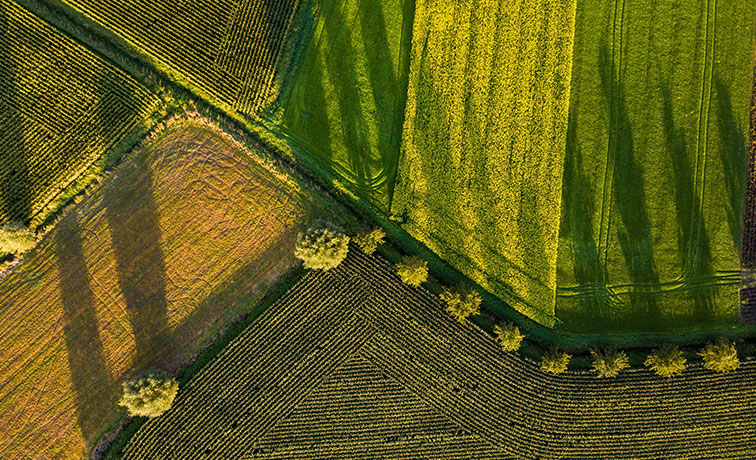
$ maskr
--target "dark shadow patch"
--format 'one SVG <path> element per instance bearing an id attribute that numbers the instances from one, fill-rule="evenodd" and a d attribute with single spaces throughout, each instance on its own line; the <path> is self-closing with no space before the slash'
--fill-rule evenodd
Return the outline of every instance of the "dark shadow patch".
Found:
<path id="1" fill-rule="evenodd" d="M 747 140 L 737 125 L 728 88 L 724 85 L 719 77 L 714 77 L 714 83 L 717 105 L 717 116 L 719 137 L 723 144 L 719 150 L 727 181 L 725 181 L 728 197 L 728 204 L 726 211 L 728 224 L 733 240 L 739 249 L 741 246 L 741 237 L 742 229 L 741 222 L 743 210 L 743 202 L 745 187 L 745 180 L 748 161 Z"/>
<path id="2" fill-rule="evenodd" d="M 135 362 L 140 365 L 153 364 L 163 356 L 171 356 L 175 350 L 168 333 L 167 306 L 165 290 L 167 276 L 162 248 L 163 241 L 159 224 L 159 218 L 153 194 L 150 166 L 143 161 L 138 165 L 128 165 L 118 173 L 127 175 L 119 181 L 112 181 L 103 189 L 104 195 L 103 201 L 116 260 L 116 266 L 120 290 L 126 302 L 126 308 L 135 337 L 136 354 Z M 97 107 L 100 120 L 112 119 L 106 115 L 116 108 L 110 104 L 113 100 L 113 95 L 118 95 L 116 103 L 128 106 L 134 105 L 115 79 L 106 74 L 99 80 L 100 102 Z M 107 135 L 111 127 L 104 124 L 101 129 L 103 137 Z"/>
<path id="3" fill-rule="evenodd" d="M 354 106 L 359 104 L 359 84 L 355 70 L 353 61 L 355 54 L 351 42 L 347 49 L 335 52 L 328 56 L 325 64 L 334 82 L 341 82 L 336 89 L 337 102 L 342 118 L 342 127 L 344 135 L 350 169 L 355 175 L 355 180 L 360 190 L 368 184 L 368 166 L 365 161 L 369 154 L 367 138 L 364 120 L 355 114 L 359 108 Z M 322 13 L 324 23 L 323 32 L 328 43 L 333 45 L 342 41 L 342 34 L 347 34 L 350 28 L 339 5 L 334 5 L 329 8 L 325 8 Z"/>
<path id="4" fill-rule="evenodd" d="M 55 260 L 59 274 L 60 293 L 63 309 L 63 329 L 74 396 L 77 417 L 85 442 L 90 443 L 100 434 L 104 414 L 92 410 L 92 400 L 95 393 L 116 393 L 117 382 L 112 381 L 107 368 L 98 323 L 96 307 L 97 303 L 89 283 L 89 274 L 82 245 L 82 237 L 75 213 L 71 214 L 61 222 L 54 232 L 54 242 Z"/>
<path id="5" fill-rule="evenodd" d="M 700 202 L 694 186 L 695 172 L 690 161 L 689 149 L 685 140 L 684 132 L 676 127 L 674 116 L 672 97 L 665 83 L 661 81 L 660 86 L 663 109 L 663 130 L 668 148 L 675 186 L 674 193 L 678 222 L 678 252 L 681 256 L 681 265 L 686 268 L 683 273 L 683 283 L 696 285 L 696 278 L 710 277 L 714 275 L 712 267 L 712 255 Z M 715 289 L 702 286 L 688 292 L 694 304 L 695 316 L 702 319 L 711 318 L 713 314 Z"/>
<path id="6" fill-rule="evenodd" d="M 645 287 L 659 285 L 659 278 L 653 262 L 653 243 L 651 231 L 651 224 L 646 205 L 647 199 L 640 161 L 635 150 L 633 133 L 626 107 L 625 97 L 621 83 L 610 52 L 605 45 L 600 50 L 600 73 L 604 94 L 610 116 L 610 130 L 608 155 L 613 155 L 612 182 L 613 186 L 608 199 L 612 200 L 612 210 L 616 210 L 622 227 L 615 229 L 622 253 L 626 263 L 631 282 L 642 291 Z M 627 295 L 636 316 L 650 322 L 661 316 L 654 293 L 631 292 Z M 608 242 L 612 235 L 608 235 Z"/>

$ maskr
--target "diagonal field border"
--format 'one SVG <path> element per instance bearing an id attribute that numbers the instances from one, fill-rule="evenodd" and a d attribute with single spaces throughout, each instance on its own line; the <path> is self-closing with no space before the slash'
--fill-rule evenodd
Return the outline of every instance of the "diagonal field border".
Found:
<path id="1" fill-rule="evenodd" d="M 676 379 L 663 379 L 641 369 L 629 370 L 616 379 L 599 379 L 587 372 L 554 376 L 542 373 L 533 362 L 503 352 L 493 339 L 473 323 L 458 323 L 443 311 L 442 301 L 427 291 L 402 284 L 389 261 L 363 253 L 353 246 L 346 261 L 334 271 L 308 274 L 241 335 L 182 390 L 171 411 L 145 424 L 126 447 L 126 459 L 211 459 L 263 457 L 271 452 L 258 452 L 256 443 L 353 355 L 358 353 L 441 415 L 516 458 L 615 459 L 706 458 L 751 459 L 756 452 L 756 361 L 752 359 L 730 374 L 715 374 L 695 364 Z"/>

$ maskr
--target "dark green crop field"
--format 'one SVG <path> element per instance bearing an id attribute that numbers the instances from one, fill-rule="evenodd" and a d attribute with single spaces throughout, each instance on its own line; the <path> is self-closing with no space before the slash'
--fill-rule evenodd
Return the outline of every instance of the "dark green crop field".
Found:
<path id="1" fill-rule="evenodd" d="M 400 145 L 407 71 L 414 0 L 342 0 L 320 3 L 313 33 L 297 71 L 290 96 L 284 104 L 282 128 L 294 142 L 302 145 L 309 155 L 324 163 L 381 209 L 387 210 L 394 184 Z"/>
<path id="2" fill-rule="evenodd" d="M 739 257 L 747 146 L 756 6 L 751 0 L 657 2 L 649 0 L 587 1 L 578 2 L 559 246 L 556 314 L 564 328 L 576 331 L 619 330 L 669 330 L 689 327 L 735 324 L 738 320 Z"/>

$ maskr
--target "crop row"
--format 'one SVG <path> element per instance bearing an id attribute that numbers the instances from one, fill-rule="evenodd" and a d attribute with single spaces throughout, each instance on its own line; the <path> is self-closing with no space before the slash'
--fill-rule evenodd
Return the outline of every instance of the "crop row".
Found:
<path id="1" fill-rule="evenodd" d="M 688 370 L 678 382 L 661 379 L 643 370 L 630 371 L 615 381 L 596 380 L 592 375 L 572 373 L 562 377 L 545 375 L 532 363 L 500 351 L 497 345 L 475 326 L 458 327 L 452 319 L 438 313 L 444 308 L 437 298 L 425 291 L 409 289 L 396 282 L 392 265 L 379 261 L 364 261 L 362 271 L 376 288 L 376 299 L 368 303 L 365 315 L 378 331 L 376 338 L 365 350 L 365 354 L 390 375 L 410 388 L 439 410 L 498 445 L 513 446 L 514 455 L 563 455 L 568 458 L 583 458 L 599 455 L 622 455 L 639 458 L 657 458 L 661 454 L 693 455 L 727 448 L 733 455 L 753 443 L 756 421 L 750 415 L 756 402 L 756 392 L 753 387 L 754 362 L 748 362 L 743 370 L 728 375 L 714 374 L 699 366 Z"/>
<path id="2" fill-rule="evenodd" d="M 276 68 L 289 25 L 298 6 L 298 0 L 281 0 L 274 2 L 263 0 L 222 1 L 200 0 L 189 4 L 163 1 L 154 2 L 145 0 L 102 2 L 90 0 L 64 0 L 69 4 L 116 33 L 173 72 L 177 72 L 192 84 L 197 86 L 222 102 L 245 114 L 254 114 L 267 99 L 271 91 Z"/>
<path id="3" fill-rule="evenodd" d="M 205 369 L 183 389 L 171 410 L 162 416 L 147 423 L 133 439 L 125 453 L 125 459 L 179 458 L 190 459 L 211 452 L 215 458 L 236 458 L 263 433 L 269 429 L 338 365 L 341 356 L 363 340 L 370 331 L 358 318 L 348 315 L 349 309 L 365 297 L 361 283 L 350 283 L 332 274 L 316 274 L 306 278 L 282 298 L 262 317 L 231 344 Z M 166 438 L 168 442 L 155 442 Z M 291 318 L 299 319 L 292 324 Z"/>
<path id="4" fill-rule="evenodd" d="M 414 456 L 435 448 L 434 458 L 503 458 L 506 454 L 516 458 L 662 458 L 725 455 L 729 458 L 745 458 L 754 444 L 756 422 L 751 415 L 756 404 L 755 362 L 751 360 L 730 374 L 715 374 L 698 366 L 687 369 L 679 379 L 662 379 L 645 370 L 628 370 L 615 379 L 597 379 L 590 373 L 544 374 L 535 363 L 501 351 L 495 341 L 475 325 L 458 322 L 445 313 L 439 297 L 400 282 L 393 265 L 382 259 L 366 255 L 353 246 L 345 262 L 328 272 L 312 272 L 253 324 L 183 390 L 171 411 L 145 425 L 128 446 L 126 458 L 188 458 L 238 456 L 245 458 L 289 458 L 369 457 L 380 451 L 389 457 Z"/>
<path id="5" fill-rule="evenodd" d="M 0 220 L 28 220 L 56 195 L 155 108 L 157 99 L 135 81 L 11 1 L 0 0 L 0 10 L 5 32 L 0 48 L 0 130 L 5 151 L 0 164 L 0 181 L 3 185 L 0 191 Z"/>

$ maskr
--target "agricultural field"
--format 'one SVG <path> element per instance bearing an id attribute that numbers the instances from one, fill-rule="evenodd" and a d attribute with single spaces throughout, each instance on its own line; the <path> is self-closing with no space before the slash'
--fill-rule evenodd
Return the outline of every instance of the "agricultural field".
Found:
<path id="1" fill-rule="evenodd" d="M 230 323 L 233 318 L 251 309 L 270 285 L 296 265 L 291 250 L 295 236 L 310 213 L 309 199 L 301 195 L 297 186 L 258 163 L 245 148 L 200 120 L 181 120 L 172 122 L 127 156 L 126 160 L 63 215 L 57 224 L 22 262 L 0 280 L 0 424 L 0 459 L 82 459 L 101 435 L 123 414 L 116 404 L 121 394 L 121 381 L 152 367 L 174 371 Z"/>
<path id="2" fill-rule="evenodd" d="M 739 318 L 740 255 L 753 68 L 756 4 L 750 0 L 657 2 L 649 0 L 617 1 L 581 0 L 577 8 L 569 123 L 563 185 L 562 214 L 558 254 L 556 314 L 563 328 L 572 331 L 684 330 L 688 328 L 735 325 Z"/>
<path id="3" fill-rule="evenodd" d="M 492 293 L 507 300 L 516 309 L 546 326 L 555 324 L 556 259 L 560 214 L 562 167 L 566 138 L 575 0 L 495 1 L 417 0 L 415 12 L 408 91 L 399 169 L 391 212 L 404 220 L 404 228 L 444 259 Z"/>
<path id="4" fill-rule="evenodd" d="M 745 191 L 743 230 L 743 236 L 741 250 L 741 287 L 740 296 L 741 304 L 740 308 L 741 322 L 756 323 L 756 275 L 756 228 L 756 65 L 754 71 L 753 90 L 751 104 L 750 140 L 749 149 L 749 166 Z"/>
<path id="5" fill-rule="evenodd" d="M 173 79 L 186 84 L 192 89 L 209 96 L 223 107 L 248 115 L 255 115 L 276 97 L 276 72 L 287 32 L 300 0 L 200 0 L 189 2 L 173 0 L 119 0 L 107 2 L 88 0 L 61 0 L 112 31 L 149 57 L 158 68 L 168 73 Z"/>
<path id="6" fill-rule="evenodd" d="M 555 377 L 544 373 L 531 361 L 502 351 L 494 339 L 470 322 L 459 323 L 444 312 L 440 299 L 422 288 L 412 288 L 401 282 L 392 264 L 352 247 L 346 260 L 336 270 L 310 272 L 255 321 L 184 387 L 168 413 L 144 423 L 123 450 L 123 459 L 188 458 L 297 459 L 378 458 L 500 459 L 549 458 L 581 459 L 592 458 L 706 458 L 751 459 L 756 453 L 756 420 L 752 416 L 756 395 L 753 379 L 756 361 L 749 359 L 733 374 L 714 374 L 697 363 L 676 379 L 663 379 L 646 370 L 631 369 L 615 379 L 598 379 L 591 373 L 573 371 Z"/>
<path id="7" fill-rule="evenodd" d="M 37 224 L 40 213 L 50 202 L 80 176 L 107 151 L 140 125 L 158 107 L 158 99 L 124 72 L 105 62 L 74 40 L 62 34 L 12 1 L 0 0 L 0 130 L 0 144 L 2 148 L 0 159 L 0 222 L 21 221 Z"/>
<path id="8" fill-rule="evenodd" d="M 334 172 L 382 210 L 388 210 L 393 189 L 399 154 L 409 59 L 410 41 L 414 0 L 344 0 L 320 3 L 313 31 L 296 72 L 289 95 L 283 103 L 279 128 L 288 136 L 289 140 Z"/>

